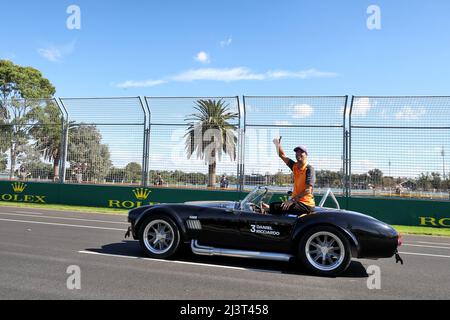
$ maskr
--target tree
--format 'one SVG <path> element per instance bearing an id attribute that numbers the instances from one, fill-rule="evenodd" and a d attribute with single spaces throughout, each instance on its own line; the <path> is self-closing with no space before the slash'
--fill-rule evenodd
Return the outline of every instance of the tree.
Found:
<path id="1" fill-rule="evenodd" d="M 80 125 L 72 125 L 68 143 L 68 150 L 67 159 L 70 163 L 72 174 L 82 174 L 83 180 L 86 181 L 97 181 L 105 179 L 112 165 L 108 146 L 101 143 L 102 136 L 94 125 L 78 124 Z"/>
<path id="2" fill-rule="evenodd" d="M 7 167 L 7 155 L 4 153 L 0 153 L 0 171 L 4 171 Z"/>
<path id="3" fill-rule="evenodd" d="M 46 160 L 53 162 L 53 179 L 57 179 L 59 175 L 59 165 L 62 154 L 61 145 L 62 126 L 61 124 L 63 117 L 57 105 L 53 102 L 49 102 L 42 108 L 37 108 L 30 113 L 30 116 L 38 122 L 30 130 L 31 135 L 35 141 L 34 146 L 41 154 L 44 158 Z"/>
<path id="4" fill-rule="evenodd" d="M 431 184 L 433 189 L 440 189 L 442 181 L 441 180 L 440 173 L 434 172 L 432 172 L 431 175 Z"/>
<path id="5" fill-rule="evenodd" d="M 426 174 L 422 173 L 420 175 L 418 179 L 417 180 L 417 186 L 424 191 L 428 191 L 432 187 L 431 178 L 428 172 Z"/>
<path id="6" fill-rule="evenodd" d="M 318 187 L 334 188 L 341 187 L 342 187 L 342 179 L 343 177 L 342 172 L 338 172 L 327 170 L 318 170 L 316 173 L 316 183 Z"/>
<path id="7" fill-rule="evenodd" d="M 237 137 L 235 133 L 237 126 L 230 124 L 230 120 L 238 118 L 238 114 L 229 111 L 228 105 L 226 105 L 222 99 L 218 100 L 200 100 L 196 101 L 194 109 L 199 112 L 190 115 L 190 117 L 185 120 L 190 121 L 189 126 L 185 135 L 186 150 L 188 159 L 196 152 L 198 159 L 203 159 L 208 166 L 208 187 L 214 187 L 216 180 L 216 169 L 217 159 L 221 160 L 222 153 L 228 154 L 233 162 L 236 158 L 236 153 Z"/>
<path id="8" fill-rule="evenodd" d="M 377 169 L 373 169 L 368 172 L 369 178 L 370 176 L 370 181 L 372 182 L 374 186 L 380 186 L 382 182 L 383 173 L 381 170 Z"/>
<path id="9" fill-rule="evenodd" d="M 41 156 L 40 152 L 35 149 L 30 145 L 26 145 L 22 154 L 18 156 L 17 161 L 20 165 L 18 172 L 18 176 L 23 179 L 24 178 L 30 178 L 49 179 L 52 174 L 52 165 L 45 163 L 41 161 Z"/>
<path id="10" fill-rule="evenodd" d="M 112 167 L 109 171 L 105 179 L 107 182 L 123 182 L 125 179 L 125 169 Z"/>
<path id="11" fill-rule="evenodd" d="M 135 162 L 131 162 L 130 164 L 129 162 L 125 168 L 125 179 L 132 182 L 139 181 L 142 179 L 142 169 L 141 165 Z"/>
<path id="12" fill-rule="evenodd" d="M 22 151 L 21 148 L 28 143 L 30 126 L 32 120 L 29 115 L 29 112 L 39 108 L 39 102 L 35 99 L 47 99 L 52 97 L 56 90 L 49 80 L 43 77 L 40 71 L 31 67 L 24 67 L 17 65 L 7 60 L 0 60 L 0 130 L 2 135 L 7 137 L 6 141 L 0 147 L 0 151 L 10 150 L 10 179 L 12 178 L 16 164 L 16 160 Z"/>

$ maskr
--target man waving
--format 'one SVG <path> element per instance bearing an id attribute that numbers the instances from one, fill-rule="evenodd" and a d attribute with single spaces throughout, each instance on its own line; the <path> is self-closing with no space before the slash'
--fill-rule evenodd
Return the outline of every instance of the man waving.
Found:
<path id="1" fill-rule="evenodd" d="M 308 151 L 306 147 L 302 145 L 297 146 L 294 150 L 297 162 L 295 162 L 286 156 L 281 144 L 281 137 L 273 139 L 275 145 L 279 156 L 292 171 L 294 175 L 294 186 L 291 199 L 282 203 L 271 203 L 271 213 L 291 213 L 299 215 L 313 213 L 315 205 L 313 190 L 315 180 L 315 172 L 313 167 L 308 164 Z"/>

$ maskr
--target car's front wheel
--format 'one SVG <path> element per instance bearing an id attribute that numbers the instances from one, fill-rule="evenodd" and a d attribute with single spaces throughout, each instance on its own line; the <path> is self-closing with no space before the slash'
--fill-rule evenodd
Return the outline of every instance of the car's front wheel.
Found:
<path id="1" fill-rule="evenodd" d="M 180 243 L 180 235 L 178 227 L 169 217 L 158 215 L 154 215 L 146 219 L 142 224 L 139 230 L 139 240 L 142 247 L 147 255 L 153 258 L 165 259 L 174 255 L 178 250 Z"/>
<path id="2" fill-rule="evenodd" d="M 311 229 L 304 235 L 299 244 L 299 257 L 302 263 L 311 271 L 316 274 L 323 276 L 335 276 L 345 271 L 348 267 L 351 261 L 350 243 L 346 237 L 342 232 L 335 228 L 327 226 L 319 226 Z"/>

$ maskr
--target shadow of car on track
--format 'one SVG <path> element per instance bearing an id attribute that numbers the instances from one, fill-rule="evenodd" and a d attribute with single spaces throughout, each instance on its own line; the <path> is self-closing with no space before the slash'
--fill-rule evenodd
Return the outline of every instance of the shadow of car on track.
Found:
<path id="1" fill-rule="evenodd" d="M 253 259 L 238 258 L 232 257 L 208 256 L 204 256 L 193 254 L 191 250 L 186 246 L 172 259 L 168 260 L 213 265 L 231 267 L 245 268 L 251 271 L 260 272 L 274 272 L 278 273 L 295 275 L 316 276 L 309 272 L 300 264 L 296 262 L 283 262 Z M 144 253 L 138 241 L 128 240 L 123 240 L 122 242 L 103 245 L 101 248 L 89 248 L 84 250 L 94 253 L 136 258 L 138 259 L 142 258 L 150 259 Z M 359 261 L 352 261 L 346 272 L 336 277 L 341 278 L 367 278 L 368 276 L 366 269 Z"/>

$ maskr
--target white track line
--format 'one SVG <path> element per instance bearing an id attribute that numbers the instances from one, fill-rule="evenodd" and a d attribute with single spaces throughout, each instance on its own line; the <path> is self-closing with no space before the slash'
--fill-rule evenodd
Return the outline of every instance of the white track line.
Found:
<path id="1" fill-rule="evenodd" d="M 90 219 L 72 218 L 66 217 L 46 216 L 38 216 L 38 218 L 58 219 L 65 220 L 83 221 L 92 222 L 110 223 L 113 224 L 128 224 L 130 223 L 124 222 L 109 221 Z M 29 214 L 9 213 L 1 213 L 0 211 L 0 215 L 6 215 L 21 216 L 36 217 L 35 215 Z"/>
<path id="2" fill-rule="evenodd" d="M 24 211 L 14 211 L 14 213 L 20 213 L 27 214 L 38 215 L 42 215 L 43 213 L 38 212 Z"/>
<path id="3" fill-rule="evenodd" d="M 181 261 L 167 260 L 156 259 L 141 257 L 133 256 L 129 256 L 110 254 L 101 253 L 89 251 L 78 251 L 78 253 L 105 256 L 122 258 L 142 260 L 159 262 L 166 263 L 170 263 L 190 265 L 201 266 L 230 269 L 238 270 L 253 271 L 263 272 L 276 273 L 282 273 L 279 271 L 277 271 L 262 269 L 247 268 L 239 267 L 226 266 L 210 264 L 190 262 Z"/>
<path id="4" fill-rule="evenodd" d="M 408 243 L 416 243 L 425 244 L 440 245 L 445 245 L 450 246 L 450 243 L 434 242 L 417 241 L 408 241 Z"/>
<path id="5" fill-rule="evenodd" d="M 403 252 L 399 252 L 400 254 L 413 255 L 424 256 L 437 257 L 450 258 L 450 256 L 444 255 L 427 254 L 419 253 Z"/>
<path id="6" fill-rule="evenodd" d="M 437 246 L 423 245 L 411 244 L 407 244 L 403 243 L 402 246 L 408 246 L 417 247 L 428 248 L 445 249 L 450 250 L 450 247 Z"/>
<path id="7" fill-rule="evenodd" d="M 72 225 L 68 224 L 52 223 L 33 221 L 22 220 L 4 219 L 0 219 L 0 221 L 13 222 L 27 223 L 36 224 L 50 225 L 63 226 L 69 227 L 84 228 L 95 229 L 108 230 L 121 231 L 123 232 L 128 230 L 126 229 L 110 228 L 100 227 L 81 225 Z"/>

